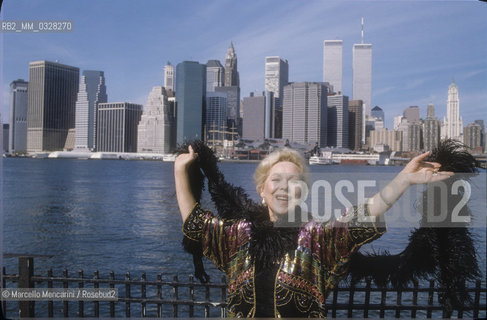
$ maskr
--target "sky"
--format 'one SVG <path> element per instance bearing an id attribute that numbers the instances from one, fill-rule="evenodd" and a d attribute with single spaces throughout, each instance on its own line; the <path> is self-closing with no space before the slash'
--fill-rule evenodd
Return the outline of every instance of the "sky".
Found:
<path id="1" fill-rule="evenodd" d="M 238 59 L 242 99 L 251 92 L 262 92 L 264 88 L 265 56 L 279 56 L 289 61 L 289 81 L 323 81 L 323 40 L 343 39 L 343 92 L 352 99 L 352 44 L 361 42 L 361 17 L 365 22 L 365 43 L 373 44 L 372 83 L 372 105 L 381 107 L 385 113 L 386 127 L 392 128 L 394 116 L 400 115 L 408 106 L 419 106 L 422 118 L 426 118 L 426 108 L 429 103 L 434 103 L 436 116 L 441 119 L 445 116 L 448 88 L 454 78 L 459 90 L 460 110 L 464 126 L 478 119 L 487 119 L 487 3 L 477 1 L 348 1 L 300 0 L 237 1 L 233 0 L 146 0 L 142 1 L 108 0 L 67 1 L 63 0 L 4 0 L 0 20 L 71 20 L 75 29 L 68 33 L 0 33 L 1 97 L 2 122 L 9 122 L 9 83 L 20 78 L 28 80 L 28 66 L 30 61 L 44 60 L 55 61 L 85 70 L 103 70 L 105 74 L 109 102 L 130 102 L 144 104 L 153 86 L 163 85 L 163 67 L 169 61 L 174 65 L 188 59 L 204 63 L 212 59 L 219 59 L 223 65 L 228 46 L 233 42 Z"/>

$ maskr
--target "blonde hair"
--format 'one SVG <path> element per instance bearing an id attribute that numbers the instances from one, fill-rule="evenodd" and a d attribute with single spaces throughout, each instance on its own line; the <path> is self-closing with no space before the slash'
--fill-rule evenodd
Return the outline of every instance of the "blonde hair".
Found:
<path id="1" fill-rule="evenodd" d="M 292 163 L 296 165 L 299 169 L 301 171 L 302 177 L 306 184 L 308 184 L 309 176 L 309 172 L 304 157 L 300 153 L 295 150 L 288 148 L 284 148 L 275 151 L 271 153 L 264 159 L 260 162 L 254 174 L 254 180 L 256 187 L 257 192 L 260 193 L 272 167 L 279 162 L 287 161 Z"/>

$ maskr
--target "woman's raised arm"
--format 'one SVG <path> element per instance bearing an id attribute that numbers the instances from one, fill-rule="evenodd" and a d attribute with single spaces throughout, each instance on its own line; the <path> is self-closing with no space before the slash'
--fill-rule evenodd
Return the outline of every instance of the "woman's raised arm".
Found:
<path id="1" fill-rule="evenodd" d="M 189 215 L 191 210 L 193 209 L 196 202 L 195 198 L 191 191 L 190 181 L 189 176 L 190 168 L 196 159 L 199 154 L 195 153 L 191 146 L 188 146 L 189 153 L 184 153 L 179 155 L 176 159 L 174 165 L 175 182 L 176 192 L 177 199 L 179 208 L 183 221 L 184 222 Z"/>

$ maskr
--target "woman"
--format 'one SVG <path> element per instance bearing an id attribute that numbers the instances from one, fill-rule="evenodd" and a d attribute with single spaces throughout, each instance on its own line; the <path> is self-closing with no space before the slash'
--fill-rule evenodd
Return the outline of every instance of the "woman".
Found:
<path id="1" fill-rule="evenodd" d="M 307 172 L 304 160 L 297 151 L 285 148 L 272 153 L 260 163 L 254 176 L 258 192 L 265 207 L 264 219 L 244 219 L 232 220 L 217 218 L 211 212 L 203 210 L 196 201 L 190 181 L 191 167 L 199 155 L 189 146 L 189 152 L 179 155 L 175 162 L 175 178 L 177 198 L 183 221 L 183 231 L 186 237 L 202 245 L 203 254 L 214 262 L 228 276 L 228 312 L 230 317 L 323 317 L 326 297 L 346 273 L 350 257 L 360 246 L 381 236 L 385 231 L 374 223 L 364 222 L 359 217 L 360 213 L 372 217 L 379 217 L 392 206 L 410 185 L 439 181 L 452 176 L 452 172 L 439 172 L 440 163 L 423 161 L 430 153 L 425 153 L 414 158 L 407 165 L 386 187 L 363 204 L 346 210 L 341 217 L 331 223 L 323 224 L 313 221 L 294 228 L 274 228 L 271 223 L 286 220 L 289 209 L 296 205 L 300 194 L 291 192 L 302 181 L 306 181 Z"/>

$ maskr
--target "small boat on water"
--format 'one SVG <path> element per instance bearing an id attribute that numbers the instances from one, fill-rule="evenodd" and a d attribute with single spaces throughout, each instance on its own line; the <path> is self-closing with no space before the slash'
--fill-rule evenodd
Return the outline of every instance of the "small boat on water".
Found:
<path id="1" fill-rule="evenodd" d="M 309 159 L 309 165 L 326 165 L 330 164 L 329 159 L 323 157 L 315 156 L 311 156 Z"/>
<path id="2" fill-rule="evenodd" d="M 168 162 L 174 162 L 177 156 L 176 154 L 166 154 L 164 155 L 163 156 L 163 161 Z"/>

